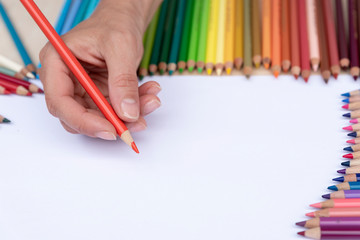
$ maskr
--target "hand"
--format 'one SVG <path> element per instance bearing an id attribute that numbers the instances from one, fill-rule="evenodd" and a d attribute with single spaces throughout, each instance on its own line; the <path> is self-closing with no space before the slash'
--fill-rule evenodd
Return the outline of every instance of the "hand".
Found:
<path id="1" fill-rule="evenodd" d="M 119 1 L 115 0 L 103 0 L 91 18 L 81 23 L 62 38 L 66 44 L 82 64 L 96 85 L 111 104 L 117 114 L 126 124 L 130 131 L 140 131 L 146 129 L 146 122 L 144 117 L 161 106 L 160 100 L 157 96 L 161 89 L 159 84 L 153 81 L 146 83 L 139 87 L 136 72 L 143 53 L 142 37 L 147 25 L 157 7 L 151 0 L 136 1 L 128 0 Z M 107 140 L 116 140 L 116 131 L 110 122 L 105 118 L 62 60 L 52 45 L 48 44 L 41 50 L 40 57 L 42 67 L 39 72 L 44 87 L 47 106 L 50 113 L 59 119 L 64 128 L 71 133 L 78 133 Z"/>

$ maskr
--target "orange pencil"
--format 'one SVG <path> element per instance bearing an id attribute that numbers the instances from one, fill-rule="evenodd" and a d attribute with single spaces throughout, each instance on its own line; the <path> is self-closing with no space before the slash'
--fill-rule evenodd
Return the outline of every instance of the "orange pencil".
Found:
<path id="1" fill-rule="evenodd" d="M 129 131 L 125 125 L 120 119 L 105 98 L 76 58 L 65 44 L 61 38 L 57 33 L 35 3 L 31 0 L 20 0 L 26 9 L 52 44 L 55 48 L 63 60 L 86 91 L 104 115 L 113 125 L 122 140 L 131 147 L 135 152 L 139 153 L 135 143 Z"/>
<path id="2" fill-rule="evenodd" d="M 272 37 L 272 42 L 271 40 L 272 46 L 272 70 L 275 77 L 277 78 L 281 71 L 281 43 L 281 1 L 279 0 L 272 0 L 272 33 L 271 31 Z"/>
<path id="3" fill-rule="evenodd" d="M 291 51 L 291 65 L 292 63 L 291 73 L 295 76 L 296 80 L 300 74 L 301 70 L 300 65 L 300 55 L 299 34 L 298 16 L 297 9 L 297 2 L 294 0 L 290 0 L 289 7 L 290 5 L 290 31 Z"/>
<path id="4" fill-rule="evenodd" d="M 271 60 L 272 56 L 271 55 L 271 19 L 272 21 L 271 12 L 271 0 L 262 0 L 262 53 L 263 63 L 265 68 L 268 69 L 270 68 Z"/>
<path id="5" fill-rule="evenodd" d="M 289 0 L 282 0 L 281 3 L 281 25 L 282 33 L 281 31 L 282 37 L 282 68 L 284 72 L 288 72 L 291 66 L 290 42 L 290 33 L 289 18 L 290 20 L 289 11 Z"/>

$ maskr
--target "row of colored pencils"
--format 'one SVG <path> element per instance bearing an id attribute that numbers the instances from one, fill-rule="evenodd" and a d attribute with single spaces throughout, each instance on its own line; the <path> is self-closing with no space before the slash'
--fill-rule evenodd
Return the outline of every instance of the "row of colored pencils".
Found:
<path id="1" fill-rule="evenodd" d="M 320 209 L 320 210 L 308 213 L 305 215 L 313 218 L 306 221 L 295 223 L 299 226 L 308 228 L 308 230 L 300 232 L 297 234 L 314 239 L 360 239 L 360 134 L 360 129 L 359 120 L 360 114 L 357 112 L 360 107 L 360 90 L 352 91 L 341 95 L 347 98 L 342 100 L 347 104 L 342 107 L 352 111 L 343 115 L 344 117 L 351 118 L 350 122 L 352 125 L 342 128 L 348 131 L 352 131 L 348 136 L 354 137 L 346 142 L 352 145 L 344 148 L 344 151 L 352 152 L 343 156 L 343 157 L 351 160 L 340 163 L 347 168 L 336 171 L 344 176 L 334 178 L 333 181 L 340 182 L 339 184 L 333 185 L 327 188 L 333 192 L 321 196 L 328 200 L 310 205 L 312 207 Z"/>
<path id="2" fill-rule="evenodd" d="M 332 74 L 336 79 L 341 70 L 350 68 L 350 72 L 356 79 L 359 75 L 359 57 L 360 3 L 355 0 L 349 0 L 347 5 L 341 0 L 335 0 L 335 6 L 328 0 L 197 0 L 165 0 L 153 19 L 145 35 L 144 44 L 144 55 L 139 70 L 140 78 L 157 73 L 163 74 L 168 71 L 171 76 L 177 69 L 181 73 L 186 69 L 191 73 L 196 67 L 200 74 L 204 69 L 210 75 L 215 71 L 220 76 L 224 71 L 229 75 L 234 68 L 241 70 L 247 76 L 251 75 L 253 68 L 258 68 L 262 65 L 267 69 L 271 69 L 276 78 L 281 72 L 291 72 L 296 78 L 301 75 L 306 82 L 312 71 L 317 72 L 318 68 L 326 82 Z"/>

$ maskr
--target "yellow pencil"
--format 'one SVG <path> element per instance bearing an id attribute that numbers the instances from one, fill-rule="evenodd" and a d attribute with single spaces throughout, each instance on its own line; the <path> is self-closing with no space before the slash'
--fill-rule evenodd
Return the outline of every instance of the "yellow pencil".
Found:
<path id="1" fill-rule="evenodd" d="M 225 32 L 226 12 L 226 3 L 228 3 L 224 0 L 219 0 L 220 5 L 218 9 L 218 31 L 217 38 L 216 59 L 216 63 L 215 67 L 216 73 L 217 75 L 221 75 L 224 67 L 224 62 L 225 36 Z"/>
<path id="2" fill-rule="evenodd" d="M 243 0 L 236 0 L 235 5 L 235 10 L 236 8 L 235 15 L 235 40 L 234 49 L 235 61 L 234 59 L 235 67 L 236 69 L 240 70 L 243 63 L 243 35 L 243 27 L 244 23 L 243 10 Z"/>
<path id="3" fill-rule="evenodd" d="M 213 69 L 215 60 L 216 60 L 217 38 L 218 30 L 219 4 L 220 0 L 211 0 L 210 3 L 210 12 L 208 24 L 207 49 L 206 47 L 206 70 L 209 76 L 210 74 L 211 76 Z"/>
<path id="4" fill-rule="evenodd" d="M 263 38 L 262 44 L 263 42 L 262 49 L 262 53 L 264 68 L 269 69 L 271 62 L 271 23 L 272 19 L 271 14 L 271 0 L 263 0 L 262 3 L 262 11 L 263 19 L 262 24 L 263 22 L 262 31 L 262 40 Z"/>
<path id="5" fill-rule="evenodd" d="M 234 65 L 234 43 L 235 37 L 234 33 L 235 29 L 235 0 L 226 0 L 226 13 L 225 34 L 225 51 L 224 55 L 225 63 L 225 69 L 227 74 L 230 75 Z"/>

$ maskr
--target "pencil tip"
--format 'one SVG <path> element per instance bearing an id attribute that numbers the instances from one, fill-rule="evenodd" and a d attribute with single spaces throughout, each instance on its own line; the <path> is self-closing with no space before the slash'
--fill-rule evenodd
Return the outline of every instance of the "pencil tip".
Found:
<path id="1" fill-rule="evenodd" d="M 170 76 L 175 72 L 173 70 L 169 70 L 169 74 Z"/>
<path id="2" fill-rule="evenodd" d="M 183 68 L 179 68 L 179 70 L 178 70 L 180 74 L 182 74 L 184 70 Z"/>
<path id="3" fill-rule="evenodd" d="M 3 123 L 10 123 L 11 121 L 9 119 L 5 118 L 3 119 Z"/>
<path id="4" fill-rule="evenodd" d="M 354 75 L 356 76 L 353 76 L 354 80 L 356 81 L 358 77 L 359 76 Z"/>
<path id="5" fill-rule="evenodd" d="M 342 115 L 344 117 L 351 118 L 351 113 L 346 113 Z"/>
<path id="6" fill-rule="evenodd" d="M 190 73 L 194 70 L 194 67 L 189 67 L 188 70 Z"/>
<path id="7" fill-rule="evenodd" d="M 216 69 L 216 73 L 219 77 L 222 73 L 222 69 Z"/>
<path id="8" fill-rule="evenodd" d="M 354 124 L 359 123 L 358 119 L 351 119 L 349 122 Z"/>
<path id="9" fill-rule="evenodd" d="M 348 136 L 353 137 L 357 138 L 355 137 L 357 137 L 357 133 L 356 132 L 352 132 L 348 134 Z"/>
<path id="10" fill-rule="evenodd" d="M 341 96 L 346 97 L 350 97 L 350 93 L 345 93 L 341 94 Z"/>
<path id="11" fill-rule="evenodd" d="M 349 104 L 345 104 L 347 105 L 343 105 L 342 108 L 347 109 L 349 109 Z"/>
<path id="12" fill-rule="evenodd" d="M 334 191 L 338 191 L 338 187 L 337 189 L 336 185 L 332 185 L 331 187 L 330 185 L 327 189 Z"/>
<path id="13" fill-rule="evenodd" d="M 306 213 L 306 216 L 311 217 L 315 217 L 315 213 L 313 212 L 309 212 L 311 213 Z"/>
<path id="14" fill-rule="evenodd" d="M 337 173 L 342 174 L 346 174 L 346 169 L 340 169 L 342 170 L 338 170 Z"/>
<path id="15" fill-rule="evenodd" d="M 353 127 L 351 126 L 347 126 L 342 128 L 344 129 L 342 130 L 353 131 Z"/>
<path id="16" fill-rule="evenodd" d="M 44 91 L 43 90 L 39 88 L 38 91 L 38 93 L 44 93 Z"/>
<path id="17" fill-rule="evenodd" d="M 355 139 L 350 139 L 352 140 L 347 140 L 346 142 L 351 144 L 355 144 Z"/>
<path id="18" fill-rule="evenodd" d="M 265 69 L 269 69 L 270 65 L 269 63 L 264 63 L 264 65 Z"/>
<path id="19" fill-rule="evenodd" d="M 353 152 L 353 149 L 350 147 L 346 147 L 342 150 L 346 151 Z"/>
<path id="20" fill-rule="evenodd" d="M 260 63 L 255 63 L 255 68 L 260 68 Z"/>
<path id="21" fill-rule="evenodd" d="M 164 70 L 162 69 L 159 70 L 159 71 L 162 76 L 164 74 Z"/>
<path id="22" fill-rule="evenodd" d="M 335 77 L 333 78 L 337 79 L 338 78 L 338 74 L 336 73 L 332 75 Z"/>
<path id="23" fill-rule="evenodd" d="M 143 80 L 144 76 L 142 75 L 140 75 L 139 78 L 140 81 Z"/>
<path id="24" fill-rule="evenodd" d="M 294 74 L 295 79 L 297 80 L 299 76 L 296 74 Z"/>
<path id="25" fill-rule="evenodd" d="M 303 236 L 305 236 L 305 231 L 301 231 L 303 232 L 299 232 L 296 234 Z"/>
<path id="26" fill-rule="evenodd" d="M 139 151 L 135 143 L 136 142 L 132 142 L 131 146 L 134 151 L 139 154 Z"/>
<path id="27" fill-rule="evenodd" d="M 346 162 L 342 162 L 341 165 L 346 167 L 350 167 L 350 161 L 344 161 Z"/>
<path id="28" fill-rule="evenodd" d="M 322 203 L 314 203 L 316 204 L 311 204 L 310 207 L 317 208 L 322 208 Z"/>
<path id="29" fill-rule="evenodd" d="M 28 96 L 32 96 L 32 94 L 33 93 L 29 92 L 25 95 Z"/>
<path id="30" fill-rule="evenodd" d="M 203 68 L 199 68 L 201 67 L 197 68 L 198 73 L 200 73 L 200 75 L 203 71 Z"/>
<path id="31" fill-rule="evenodd" d="M 212 74 L 212 69 L 208 68 L 210 69 L 207 69 L 207 74 L 210 75 Z"/>
<path id="32" fill-rule="evenodd" d="M 347 99 L 343 99 L 342 102 L 347 103 L 349 103 L 349 98 L 345 98 Z"/>
<path id="33" fill-rule="evenodd" d="M 231 75 L 232 69 L 230 68 L 226 68 L 226 71 L 227 75 Z"/>
<path id="34" fill-rule="evenodd" d="M 310 78 L 307 77 L 303 79 L 305 80 L 304 81 L 307 83 L 308 83 L 308 79 Z"/>
<path id="35" fill-rule="evenodd" d="M 306 223 L 306 221 L 300 221 L 302 222 L 297 222 L 296 225 L 299 226 L 304 227 Z"/>
<path id="36" fill-rule="evenodd" d="M 276 79 L 277 77 L 278 79 L 279 73 L 279 71 L 274 71 L 274 73 L 273 73 Z"/>
<path id="37" fill-rule="evenodd" d="M 344 181 L 344 177 L 336 177 L 338 178 L 334 178 L 333 181 L 342 182 Z"/>
<path id="38" fill-rule="evenodd" d="M 349 153 L 351 154 L 347 154 L 343 155 L 343 158 L 353 159 L 353 154 Z"/>
<path id="39" fill-rule="evenodd" d="M 326 199 L 330 199 L 331 194 L 330 196 L 330 194 L 326 194 L 322 195 L 322 198 Z"/>
<path id="40" fill-rule="evenodd" d="M 319 66 L 320 65 L 316 64 L 314 65 L 313 66 L 313 71 L 316 72 L 318 71 Z"/>

